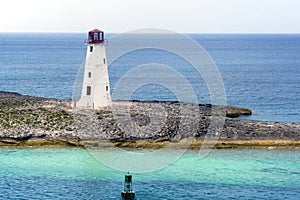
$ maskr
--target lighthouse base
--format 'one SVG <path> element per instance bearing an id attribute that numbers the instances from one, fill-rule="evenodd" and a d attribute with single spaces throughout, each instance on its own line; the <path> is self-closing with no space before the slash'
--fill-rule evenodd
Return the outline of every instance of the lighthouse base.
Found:
<path id="1" fill-rule="evenodd" d="M 135 198 L 135 192 L 133 191 L 123 191 L 121 192 L 122 200 L 134 200 Z"/>

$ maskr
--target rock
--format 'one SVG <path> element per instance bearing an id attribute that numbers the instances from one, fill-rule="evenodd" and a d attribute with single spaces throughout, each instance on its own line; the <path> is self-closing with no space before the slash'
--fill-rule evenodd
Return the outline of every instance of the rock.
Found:
<path id="1" fill-rule="evenodd" d="M 242 115 L 251 115 L 252 113 L 252 111 L 250 109 L 246 108 L 242 108 L 234 106 L 226 106 L 226 117 L 234 118 L 238 117 Z"/>
<path id="2" fill-rule="evenodd" d="M 0 143 L 5 145 L 10 144 L 19 144 L 18 142 L 14 143 L 10 140 L 26 141 L 38 139 L 43 140 L 53 140 L 71 141 L 70 145 L 78 144 L 77 140 L 108 140 L 117 142 L 126 141 L 179 141 L 185 138 L 194 137 L 199 140 L 203 140 L 209 131 L 209 127 L 213 129 L 217 127 L 210 127 L 211 120 L 220 117 L 225 117 L 225 122 L 222 130 L 216 130 L 212 133 L 220 132 L 220 139 L 224 141 L 231 140 L 242 141 L 253 140 L 300 140 L 300 123 L 268 122 L 254 120 L 236 119 L 231 119 L 243 115 L 251 115 L 251 110 L 246 108 L 241 108 L 234 106 L 217 106 L 209 104 L 193 104 L 174 102 L 168 102 L 150 101 L 146 102 L 138 101 L 121 101 L 113 102 L 113 107 L 100 110 L 85 110 L 77 111 L 70 108 L 71 100 L 64 100 L 41 98 L 21 95 L 16 93 L 0 92 Z M 225 144 L 220 143 L 218 147 L 226 146 L 229 142 L 222 142 Z M 62 142 L 62 144 L 68 144 L 68 142 Z M 1 142 L 5 140 L 10 142 Z"/>

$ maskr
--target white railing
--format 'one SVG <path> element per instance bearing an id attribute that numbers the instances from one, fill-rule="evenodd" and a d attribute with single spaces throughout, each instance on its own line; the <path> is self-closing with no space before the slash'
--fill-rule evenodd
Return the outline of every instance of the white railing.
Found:
<path id="1" fill-rule="evenodd" d="M 89 44 L 89 43 L 94 40 L 89 39 L 85 39 L 87 40 L 84 40 L 85 45 Z M 103 43 L 105 46 L 108 45 L 108 40 L 106 39 L 102 41 L 104 42 Z M 99 41 L 99 43 L 100 43 L 100 42 Z"/>

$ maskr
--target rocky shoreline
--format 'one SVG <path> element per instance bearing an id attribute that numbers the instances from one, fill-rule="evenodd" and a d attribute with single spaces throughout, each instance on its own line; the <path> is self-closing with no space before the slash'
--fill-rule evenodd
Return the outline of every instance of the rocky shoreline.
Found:
<path id="1" fill-rule="evenodd" d="M 248 120 L 236 118 L 242 115 L 251 115 L 251 109 L 230 106 L 216 106 L 208 104 L 193 104 L 174 102 L 162 102 L 154 101 L 148 102 L 130 101 L 121 101 L 113 102 L 113 106 L 100 110 L 75 110 L 71 108 L 72 100 L 64 100 L 34 97 L 22 95 L 16 93 L 0 92 L 0 146 L 29 147 L 85 147 L 89 145 L 107 147 L 138 148 L 159 148 L 167 144 L 175 144 L 174 147 L 180 147 L 181 142 L 188 138 L 192 138 L 188 148 L 193 149 L 200 148 L 204 140 L 213 133 L 219 134 L 215 148 L 227 148 L 276 147 L 292 148 L 300 147 L 300 123 L 268 122 L 253 120 Z M 215 120 L 222 122 L 222 127 L 215 130 Z"/>

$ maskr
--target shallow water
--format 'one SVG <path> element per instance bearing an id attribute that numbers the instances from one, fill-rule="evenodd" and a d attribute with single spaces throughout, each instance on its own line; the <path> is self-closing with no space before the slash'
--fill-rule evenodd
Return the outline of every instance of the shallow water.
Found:
<path id="1" fill-rule="evenodd" d="M 300 199 L 300 151 L 291 149 L 285 150 L 260 150 L 242 149 L 240 150 L 214 150 L 207 157 L 200 159 L 197 151 L 188 151 L 176 161 L 164 168 L 157 171 L 145 173 L 133 173 L 133 188 L 136 192 L 137 199 L 264 199 Z M 87 150 L 79 149 L 22 149 L 2 148 L 0 152 L 0 199 L 120 199 L 120 192 L 123 188 L 124 173 L 107 167 L 93 157 Z M 162 154 L 174 154 L 170 150 Z M 160 159 L 158 155 L 152 162 Z M 113 150 L 106 150 L 108 154 Z"/>

